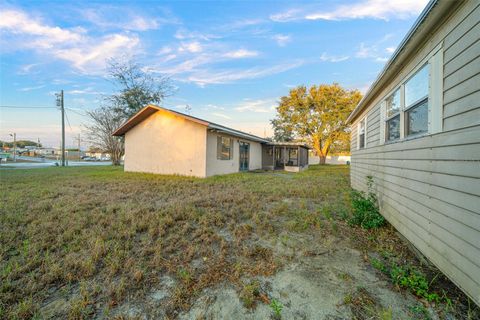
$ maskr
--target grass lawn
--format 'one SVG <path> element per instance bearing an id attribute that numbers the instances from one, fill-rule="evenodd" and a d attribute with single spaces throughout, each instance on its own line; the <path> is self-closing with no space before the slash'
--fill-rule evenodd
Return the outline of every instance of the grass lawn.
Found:
<path id="1" fill-rule="evenodd" d="M 242 304 L 236 310 L 255 310 L 275 314 L 280 305 L 284 315 L 295 309 L 294 297 L 284 296 L 282 292 L 294 296 L 294 290 L 276 288 L 292 278 L 278 279 L 296 265 L 320 285 L 329 279 L 317 278 L 326 271 L 305 272 L 323 263 L 334 275 L 338 291 L 332 311 L 348 318 L 390 318 L 397 313 L 421 318 L 433 312 L 449 312 L 456 315 L 478 316 L 477 311 L 443 276 L 436 276 L 434 284 L 439 296 L 449 294 L 448 309 L 432 310 L 426 301 L 415 299 L 408 291 L 390 283 L 383 266 L 393 261 L 422 266 L 390 227 L 369 231 L 349 226 L 345 221 L 352 213 L 349 183 L 349 170 L 347 166 L 314 166 L 299 174 L 281 173 L 243 173 L 201 179 L 173 176 L 126 173 L 119 167 L 99 167 L 53 168 L 22 170 L 1 170 L 0 237 L 0 318 L 68 318 L 72 319 L 107 318 L 196 318 L 190 313 L 199 310 L 199 304 L 216 305 L 222 301 L 212 301 L 218 290 L 226 288 Z M 378 297 L 384 294 L 368 284 L 373 278 L 377 277 L 381 287 L 391 291 L 392 306 Z M 341 257 L 352 260 L 351 265 L 341 262 Z M 393 304 L 397 300 L 407 305 L 397 307 Z M 305 318 L 311 318 L 304 305 Z"/>

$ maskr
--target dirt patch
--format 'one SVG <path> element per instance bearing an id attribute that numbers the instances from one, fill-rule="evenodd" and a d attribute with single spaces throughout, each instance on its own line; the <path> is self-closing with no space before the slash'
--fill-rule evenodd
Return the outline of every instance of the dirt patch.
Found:
<path id="1" fill-rule="evenodd" d="M 416 302 L 414 298 L 392 291 L 389 284 L 378 277 L 372 269 L 367 267 L 359 251 L 347 248 L 343 248 L 321 255 L 301 258 L 296 262 L 290 264 L 272 277 L 259 277 L 260 287 L 265 288 L 269 301 L 275 300 L 281 303 L 283 307 L 281 313 L 283 319 L 352 319 L 356 314 L 345 299 L 359 287 L 364 292 L 368 292 L 375 308 L 372 312 L 374 316 L 383 312 L 391 314 L 393 319 L 407 319 L 410 313 L 408 307 Z M 189 312 L 180 315 L 180 319 L 268 319 L 273 317 L 273 311 L 269 304 L 260 302 L 255 309 L 247 309 L 242 303 L 238 293 L 233 287 L 226 285 L 204 291 Z"/>

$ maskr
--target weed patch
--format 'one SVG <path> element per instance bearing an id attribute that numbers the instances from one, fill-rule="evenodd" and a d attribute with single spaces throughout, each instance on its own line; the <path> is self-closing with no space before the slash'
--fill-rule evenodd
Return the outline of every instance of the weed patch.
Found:
<path id="1" fill-rule="evenodd" d="M 350 225 L 356 225 L 360 226 L 365 229 L 379 228 L 385 224 L 385 219 L 379 212 L 377 199 L 376 195 L 373 191 L 373 178 L 368 176 L 367 181 L 368 190 L 367 195 L 363 192 L 352 190 L 351 196 L 352 202 L 353 214 L 349 221 Z"/>

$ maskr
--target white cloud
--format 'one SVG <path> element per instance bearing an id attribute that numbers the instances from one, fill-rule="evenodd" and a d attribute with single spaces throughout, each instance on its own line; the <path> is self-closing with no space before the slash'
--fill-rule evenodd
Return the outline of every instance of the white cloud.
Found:
<path id="1" fill-rule="evenodd" d="M 193 41 L 195 42 L 182 43 L 178 49 L 179 52 L 183 52 L 198 53 L 202 51 L 203 50 L 202 45 L 197 41 Z"/>
<path id="2" fill-rule="evenodd" d="M 277 42 L 278 45 L 282 47 L 286 45 L 287 43 L 291 41 L 291 37 L 289 35 L 277 34 L 273 36 L 272 39 Z"/>
<path id="3" fill-rule="evenodd" d="M 331 11 L 321 11 L 314 13 L 308 14 L 304 17 L 308 20 L 333 20 L 356 19 L 363 19 L 368 18 L 388 20 L 392 18 L 396 18 L 403 19 L 418 15 L 425 6 L 428 0 L 404 0 L 400 1 L 384 0 L 368 0 L 346 5 L 342 5 Z"/>
<path id="4" fill-rule="evenodd" d="M 139 38 L 134 34 L 108 34 L 100 38 L 91 37 L 87 35 L 85 30 L 81 28 L 72 28 L 68 29 L 55 26 L 50 26 L 20 10 L 9 9 L 2 12 L 2 18 L 0 21 L 0 29 L 5 31 L 10 35 L 15 36 L 9 40 L 10 46 L 18 49 L 25 48 L 34 50 L 40 53 L 66 61 L 73 65 L 78 70 L 85 73 L 96 74 L 102 73 L 107 59 L 118 56 L 126 56 L 134 51 L 138 52 Z"/>
<path id="5" fill-rule="evenodd" d="M 378 47 L 376 44 L 369 46 L 365 45 L 365 43 L 360 43 L 360 45 L 355 55 L 357 58 L 366 59 L 372 59 L 377 62 L 383 63 L 387 61 L 388 61 L 388 57 L 385 57 L 383 52 L 379 52 Z"/>
<path id="6" fill-rule="evenodd" d="M 386 62 L 390 59 L 387 57 L 379 57 L 375 58 L 375 61 L 384 63 L 385 62 Z"/>
<path id="7" fill-rule="evenodd" d="M 233 119 L 229 116 L 221 113 L 215 112 L 211 113 L 212 116 L 213 114 L 213 116 L 225 119 L 230 119 L 228 120 Z"/>
<path id="8" fill-rule="evenodd" d="M 185 28 L 179 28 L 174 35 L 175 39 L 182 40 L 193 39 L 207 41 L 213 39 L 218 38 L 218 36 L 211 34 L 206 34 L 196 31 L 192 31 Z"/>
<path id="9" fill-rule="evenodd" d="M 178 19 L 165 11 L 163 16 L 156 16 L 154 17 L 146 15 L 142 15 L 133 11 L 129 8 L 116 6 L 104 5 L 100 5 L 93 9 L 82 9 L 80 14 L 89 22 L 103 29 L 117 29 L 133 31 L 145 31 L 159 29 L 162 25 L 171 24 L 177 24 L 179 23 Z"/>
<path id="10" fill-rule="evenodd" d="M 328 55 L 328 54 L 324 52 L 320 57 L 320 60 L 326 62 L 334 62 L 332 63 L 344 61 L 350 58 L 348 57 L 350 56 L 334 56 Z"/>
<path id="11" fill-rule="evenodd" d="M 244 99 L 244 102 L 234 109 L 237 111 L 242 112 L 250 111 L 248 112 L 261 113 L 269 113 L 273 111 L 275 109 L 276 105 L 276 101 L 273 99 L 260 99 L 256 100 Z"/>
<path id="12" fill-rule="evenodd" d="M 256 51 L 249 50 L 243 49 L 238 49 L 240 50 L 231 51 L 224 54 L 225 57 L 237 59 L 238 58 L 245 58 L 258 56 L 258 52 Z"/>
<path id="13" fill-rule="evenodd" d="M 255 67 L 244 70 L 234 70 L 216 71 L 214 72 L 202 70 L 193 73 L 187 77 L 184 81 L 192 82 L 202 86 L 210 84 L 219 84 L 230 83 L 238 80 L 260 78 L 284 72 L 293 69 L 302 65 L 303 61 L 295 61 L 295 62 L 276 65 L 264 68 L 262 67 Z"/>
<path id="14" fill-rule="evenodd" d="M 202 109 L 207 110 L 213 109 L 217 110 L 225 110 L 225 108 L 223 107 L 211 104 L 207 104 L 205 108 Z"/>
<path id="15" fill-rule="evenodd" d="M 22 65 L 19 69 L 18 74 L 23 75 L 29 74 L 32 73 L 32 69 L 41 64 L 39 63 L 33 63 L 35 64 L 30 64 Z"/>
<path id="16" fill-rule="evenodd" d="M 359 47 L 359 48 L 356 53 L 356 57 L 360 58 L 364 58 L 375 57 L 376 55 L 376 50 L 377 52 L 376 46 L 367 46 L 362 42 Z"/>
<path id="17" fill-rule="evenodd" d="M 67 94 L 78 95 L 92 94 L 94 95 L 101 94 L 104 92 L 97 91 L 92 87 L 88 87 L 83 89 L 79 89 L 67 90 L 66 92 Z"/>
<path id="18" fill-rule="evenodd" d="M 37 90 L 45 87 L 47 85 L 37 85 L 39 86 L 27 87 L 26 87 L 18 89 L 18 91 L 26 92 L 28 91 Z"/>
<path id="19" fill-rule="evenodd" d="M 90 41 L 81 46 L 74 47 L 55 50 L 53 54 L 59 58 L 69 62 L 79 70 L 88 73 L 102 73 L 105 66 L 106 60 L 112 57 L 125 56 L 129 53 L 133 53 L 134 49 L 139 45 L 140 40 L 137 36 L 133 35 L 111 34 L 113 35 L 108 35 L 99 41 Z"/>
<path id="20" fill-rule="evenodd" d="M 128 30 L 144 31 L 153 29 L 157 29 L 159 27 L 159 23 L 155 20 L 151 20 L 143 18 L 143 17 L 138 16 L 136 17 L 135 17 L 131 20 L 125 25 L 123 27 Z"/>
<path id="21" fill-rule="evenodd" d="M 261 19 L 243 19 L 241 20 L 235 21 L 223 27 L 223 29 L 231 30 L 232 29 L 238 29 L 246 27 L 258 25 L 263 23 L 265 21 Z"/>
<path id="22" fill-rule="evenodd" d="M 100 12 L 93 10 L 86 10 L 82 13 L 88 21 L 93 24 L 99 27 L 107 29 L 118 29 L 136 31 L 144 31 L 151 30 L 159 28 L 159 24 L 156 19 L 146 18 L 141 16 L 123 13 L 123 19 L 111 19 L 107 18 L 105 12 Z"/>
<path id="23" fill-rule="evenodd" d="M 384 49 L 386 50 L 385 51 L 390 54 L 392 54 L 396 49 L 396 47 L 388 47 Z"/>
<path id="24" fill-rule="evenodd" d="M 306 19 L 307 20 L 338 20 L 361 19 L 378 19 L 387 20 L 395 18 L 398 19 L 405 19 L 418 15 L 426 5 L 429 0 L 359 0 L 359 1 L 337 6 L 329 10 L 324 8 L 323 2 L 320 10 L 314 10 L 314 4 L 303 10 L 297 9 L 291 9 L 284 12 L 274 14 L 270 16 L 271 20 L 277 22 L 287 22 Z"/>
<path id="25" fill-rule="evenodd" d="M 78 28 L 74 30 L 65 29 L 55 26 L 51 26 L 45 25 L 29 16 L 25 13 L 23 11 L 11 9 L 3 10 L 0 21 L 0 29 L 5 30 L 13 34 L 17 35 L 21 34 L 31 36 L 33 37 L 34 43 L 26 43 L 25 46 L 34 46 L 46 49 L 52 47 L 57 44 L 76 42 L 80 42 L 83 38 L 82 34 L 84 30 Z"/>
<path id="26" fill-rule="evenodd" d="M 291 9 L 284 12 L 270 15 L 270 20 L 277 22 L 286 22 L 298 19 L 298 15 L 300 12 L 300 10 L 296 9 Z"/>
<path id="27" fill-rule="evenodd" d="M 170 53 L 174 50 L 172 48 L 168 46 L 165 46 L 161 48 L 160 49 L 157 54 L 160 55 L 165 55 Z"/>

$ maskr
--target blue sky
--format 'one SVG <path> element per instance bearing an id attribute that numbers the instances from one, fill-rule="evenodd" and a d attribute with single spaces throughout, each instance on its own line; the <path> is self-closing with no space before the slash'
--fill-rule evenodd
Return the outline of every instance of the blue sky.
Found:
<path id="1" fill-rule="evenodd" d="M 192 108 L 190 114 L 262 136 L 271 134 L 269 120 L 274 117 L 276 102 L 294 86 L 337 82 L 346 87 L 366 91 L 426 4 L 427 0 L 363 0 L 337 1 L 314 2 L 284 1 L 221 1 L 134 2 L 118 1 L 112 2 L 64 1 L 0 2 L 0 102 L 1 106 L 54 107 L 54 92 L 61 89 L 65 90 L 65 104 L 68 108 L 67 145 L 74 145 L 73 137 L 82 132 L 82 125 L 88 121 L 83 110 L 94 109 L 101 104 L 102 96 L 111 93 L 114 88 L 105 75 L 105 60 L 114 57 L 133 57 L 151 72 L 170 75 L 176 89 L 175 94 L 164 102 L 165 107 L 184 111 L 187 104 Z M 24 109 L 0 108 L 0 139 L 9 140 L 9 133 L 16 132 L 18 139 L 40 139 L 45 145 L 58 146 L 60 141 L 60 112 L 53 108 Z"/>

